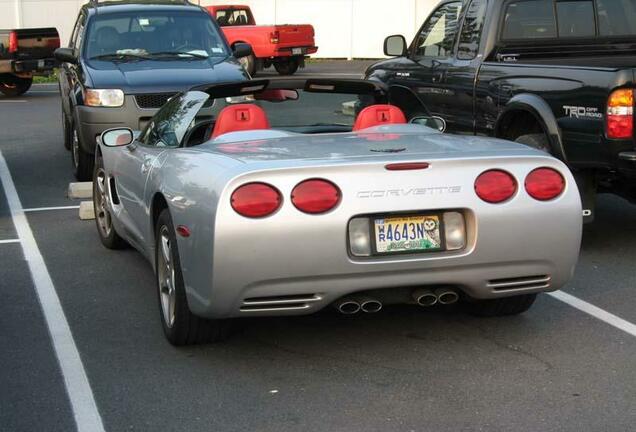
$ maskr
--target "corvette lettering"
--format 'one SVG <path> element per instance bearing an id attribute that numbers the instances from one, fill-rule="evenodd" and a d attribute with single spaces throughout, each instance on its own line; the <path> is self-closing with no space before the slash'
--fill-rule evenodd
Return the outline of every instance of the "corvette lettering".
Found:
<path id="1" fill-rule="evenodd" d="M 436 195 L 460 193 L 461 191 L 461 186 L 444 186 L 440 187 L 415 188 L 405 189 L 372 190 L 359 191 L 357 194 L 357 198 L 378 198 L 401 197 L 429 195 Z"/>

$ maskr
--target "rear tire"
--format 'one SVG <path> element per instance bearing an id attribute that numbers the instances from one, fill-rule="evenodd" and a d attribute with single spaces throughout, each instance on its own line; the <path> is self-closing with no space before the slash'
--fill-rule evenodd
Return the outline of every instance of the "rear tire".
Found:
<path id="1" fill-rule="evenodd" d="M 298 70 L 300 64 L 298 60 L 293 58 L 286 60 L 278 61 L 274 63 L 274 67 L 279 74 L 283 76 L 287 76 L 292 75 Z"/>
<path id="2" fill-rule="evenodd" d="M 537 134 L 532 134 L 522 135 L 518 137 L 515 141 L 529 146 L 538 150 L 551 154 L 550 144 L 546 135 L 542 133 Z"/>
<path id="3" fill-rule="evenodd" d="M 74 175 L 78 181 L 89 181 L 92 179 L 94 164 L 94 156 L 83 149 L 79 132 L 74 122 L 71 125 L 71 159 Z"/>
<path id="4" fill-rule="evenodd" d="M 33 78 L 23 78 L 10 74 L 2 74 L 0 77 L 0 92 L 9 97 L 16 97 L 21 95 L 27 92 L 30 88 L 33 82 Z"/>
<path id="5" fill-rule="evenodd" d="M 72 140 L 71 127 L 69 122 L 62 108 L 62 120 L 63 134 L 63 138 L 64 146 L 66 150 L 71 150 Z"/>
<path id="6" fill-rule="evenodd" d="M 481 300 L 476 300 L 463 303 L 464 309 L 469 313 L 476 316 L 485 317 L 493 317 L 515 315 L 527 312 L 536 300 L 537 294 L 526 294 L 517 296 L 493 299 Z"/>
<path id="7" fill-rule="evenodd" d="M 230 328 L 228 320 L 207 320 L 192 314 L 188 305 L 180 262 L 175 231 L 169 211 L 165 208 L 160 214 L 156 224 L 155 241 L 155 257 L 156 279 L 160 316 L 164 333 L 169 342 L 174 345 L 178 346 L 209 342 L 216 342 L 224 340 L 228 337 Z"/>
<path id="8" fill-rule="evenodd" d="M 107 176 L 103 167 L 103 161 L 101 157 L 97 161 L 93 181 L 93 204 L 94 208 L 96 225 L 99 236 L 102 243 L 106 248 L 115 250 L 127 248 L 128 244 L 123 238 L 118 235 L 115 228 L 112 223 L 112 216 L 108 208 L 109 197 Z"/>

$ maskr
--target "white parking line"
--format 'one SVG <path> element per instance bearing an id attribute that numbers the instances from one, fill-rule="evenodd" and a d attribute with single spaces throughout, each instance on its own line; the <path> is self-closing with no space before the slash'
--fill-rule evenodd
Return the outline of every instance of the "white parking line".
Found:
<path id="1" fill-rule="evenodd" d="M 31 208 L 23 209 L 23 212 L 27 213 L 30 212 L 52 211 L 59 210 L 66 210 L 79 209 L 80 205 L 75 205 L 73 206 L 65 206 L 49 207 Z"/>
<path id="2" fill-rule="evenodd" d="M 13 222 L 22 246 L 23 253 L 27 262 L 60 367 L 78 431 L 83 432 L 103 432 L 104 428 L 84 367 L 52 280 L 24 212 L 10 172 L 1 151 L 0 152 L 0 182 L 3 186 Z"/>
<path id="3" fill-rule="evenodd" d="M 631 335 L 636 337 L 636 325 L 629 322 L 619 317 L 569 294 L 562 291 L 547 293 L 553 297 L 583 312 Z"/>
<path id="4" fill-rule="evenodd" d="M 15 100 L 9 99 L 7 100 L 0 100 L 0 103 L 25 103 L 28 101 L 24 100 Z"/>
<path id="5" fill-rule="evenodd" d="M 4 240 L 0 240 L 0 244 L 7 244 L 20 243 L 20 240 L 18 239 L 6 239 Z"/>

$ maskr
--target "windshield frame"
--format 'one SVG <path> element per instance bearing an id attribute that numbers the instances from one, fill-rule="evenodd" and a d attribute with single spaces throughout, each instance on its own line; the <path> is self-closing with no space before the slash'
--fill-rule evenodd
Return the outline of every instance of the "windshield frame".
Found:
<path id="1" fill-rule="evenodd" d="M 169 17 L 179 15 L 202 16 L 210 21 L 218 39 L 222 43 L 224 52 L 217 55 L 208 55 L 207 59 L 185 56 L 181 57 L 182 60 L 188 60 L 225 59 L 232 55 L 232 51 L 218 23 L 213 19 L 211 15 L 203 10 L 180 10 L 165 8 L 167 9 L 153 9 L 155 8 L 146 11 L 141 9 L 137 9 L 129 11 L 123 11 L 104 13 L 97 13 L 88 17 L 81 48 L 81 56 L 87 60 L 94 60 L 111 62 L 114 60 L 99 60 L 92 56 L 88 56 L 90 36 L 94 30 L 95 24 L 103 19 L 126 18 L 133 19 L 138 18 L 143 15 L 162 15 Z M 147 56 L 152 56 L 152 53 L 148 52 Z M 112 53 L 113 57 L 118 53 Z"/>

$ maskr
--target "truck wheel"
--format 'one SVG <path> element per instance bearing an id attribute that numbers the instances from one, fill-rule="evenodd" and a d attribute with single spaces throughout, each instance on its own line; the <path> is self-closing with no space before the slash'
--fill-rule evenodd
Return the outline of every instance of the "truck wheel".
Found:
<path id="1" fill-rule="evenodd" d="M 66 150 L 71 150 L 72 141 L 71 132 L 71 127 L 64 112 L 62 107 L 62 120 L 63 134 L 63 138 L 64 146 Z"/>
<path id="2" fill-rule="evenodd" d="M 24 78 L 18 77 L 14 75 L 8 74 L 3 74 L 0 78 L 0 92 L 9 97 L 15 97 L 19 96 L 23 94 L 29 90 L 32 84 L 33 78 Z"/>
<path id="3" fill-rule="evenodd" d="M 474 300 L 463 303 L 464 309 L 470 314 L 483 317 L 494 317 L 520 314 L 527 311 L 532 305 L 536 299 L 537 294 L 526 294 L 517 296 L 493 299 L 481 300 Z"/>
<path id="4" fill-rule="evenodd" d="M 293 58 L 289 58 L 291 59 L 279 61 L 274 63 L 274 67 L 279 74 L 285 76 L 292 75 L 298 70 L 299 66 L 299 61 Z"/>
<path id="5" fill-rule="evenodd" d="M 80 140 L 80 136 L 75 123 L 72 123 L 71 128 L 71 158 L 74 175 L 78 181 L 91 181 L 93 172 L 94 163 L 94 159 L 93 155 L 83 150 Z"/>
<path id="6" fill-rule="evenodd" d="M 545 134 L 540 133 L 538 134 L 532 134 L 522 135 L 518 137 L 515 141 L 529 146 L 536 149 L 543 151 L 547 153 L 551 153 L 548 139 Z"/>
<path id="7" fill-rule="evenodd" d="M 208 342 L 216 342 L 225 339 L 229 334 L 229 323 L 224 320 L 207 320 L 192 314 L 188 305 L 185 290 L 174 226 L 168 209 L 164 209 L 159 216 L 156 226 L 155 264 L 160 316 L 164 333 L 170 343 L 177 346 Z"/>
<path id="8" fill-rule="evenodd" d="M 256 72 L 256 59 L 255 57 L 252 53 L 251 55 L 244 57 L 240 58 L 239 61 L 243 67 L 251 77 L 255 76 Z"/>

